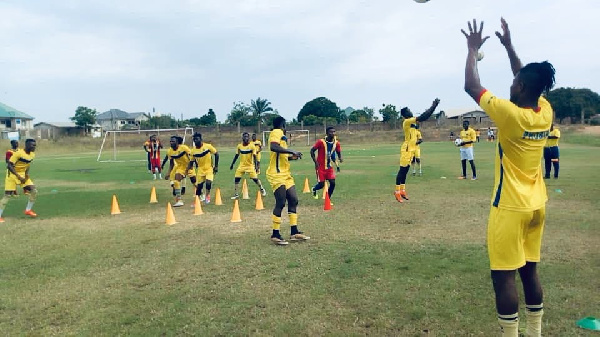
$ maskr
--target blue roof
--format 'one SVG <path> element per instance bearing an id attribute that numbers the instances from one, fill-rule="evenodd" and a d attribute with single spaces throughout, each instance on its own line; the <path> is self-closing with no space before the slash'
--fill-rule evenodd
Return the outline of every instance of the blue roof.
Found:
<path id="1" fill-rule="evenodd" d="M 0 103 L 0 118 L 16 118 L 29 119 L 33 120 L 35 118 L 23 112 L 22 112 L 2 103 Z"/>

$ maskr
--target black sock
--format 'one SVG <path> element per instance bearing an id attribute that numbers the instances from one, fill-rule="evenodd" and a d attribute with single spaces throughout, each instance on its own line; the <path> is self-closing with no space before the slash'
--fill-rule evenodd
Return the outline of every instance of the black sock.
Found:
<path id="1" fill-rule="evenodd" d="M 272 237 L 282 238 L 281 237 L 281 236 L 279 232 L 279 230 L 275 230 L 274 228 L 272 235 Z"/>
<path id="2" fill-rule="evenodd" d="M 292 226 L 290 227 L 291 229 L 291 235 L 294 235 L 299 233 L 299 231 L 297 227 L 297 225 Z"/>

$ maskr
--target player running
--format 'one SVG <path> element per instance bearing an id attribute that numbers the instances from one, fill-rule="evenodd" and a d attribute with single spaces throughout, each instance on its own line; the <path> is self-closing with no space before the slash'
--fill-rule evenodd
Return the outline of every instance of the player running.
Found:
<path id="1" fill-rule="evenodd" d="M 159 179 L 162 179 L 162 172 L 160 158 L 160 151 L 163 147 L 161 142 L 158 140 L 156 135 L 151 135 L 148 141 L 144 142 L 144 150 L 148 153 L 149 157 L 150 166 L 150 170 L 153 175 L 154 180 L 158 179 L 157 178 L 157 173 Z"/>
<path id="2" fill-rule="evenodd" d="M 336 186 L 335 179 L 335 172 L 333 168 L 334 154 L 336 154 L 340 162 L 343 162 L 340 143 L 336 140 L 335 133 L 336 131 L 334 127 L 327 127 L 326 132 L 326 138 L 317 140 L 311 149 L 310 154 L 315 166 L 318 182 L 312 189 L 312 194 L 314 199 L 319 199 L 317 191 L 323 188 L 326 180 L 327 180 L 329 184 L 328 192 L 330 199 L 332 196 Z M 318 157 L 314 153 L 318 151 Z"/>
<path id="3" fill-rule="evenodd" d="M 188 173 L 193 171 L 194 164 L 198 167 L 193 181 L 196 185 L 195 195 L 199 197 L 200 201 L 204 201 L 206 204 L 210 204 L 210 193 L 214 176 L 218 172 L 219 154 L 215 147 L 208 143 L 203 142 L 202 135 L 199 133 L 194 133 L 193 138 L 194 147 L 191 150 L 191 159 L 187 167 Z M 206 194 L 202 193 L 203 187 L 206 182 Z M 214 163 L 212 157 L 214 154 Z"/>
<path id="4" fill-rule="evenodd" d="M 239 165 L 235 172 L 234 181 L 234 194 L 231 199 L 239 199 L 238 187 L 243 175 L 248 174 L 250 177 L 259 188 L 262 195 L 266 197 L 266 191 L 263 187 L 261 182 L 258 178 L 255 162 L 257 153 L 255 143 L 251 143 L 249 134 L 245 131 L 242 135 L 242 143 L 237 145 L 237 151 L 230 166 L 231 171 L 239 156 L 240 160 Z"/>
<path id="5" fill-rule="evenodd" d="M 30 166 L 35 157 L 36 141 L 33 139 L 27 139 L 25 142 L 25 148 L 15 151 L 10 158 L 7 164 L 7 171 L 5 181 L 5 193 L 0 202 L 0 222 L 4 222 L 2 214 L 11 197 L 17 194 L 17 185 L 21 185 L 28 195 L 28 202 L 24 214 L 33 218 L 38 216 L 32 209 L 37 196 L 37 190 L 29 175 Z"/>
<path id="6" fill-rule="evenodd" d="M 416 167 L 418 163 L 419 169 L 419 176 L 422 176 L 421 155 L 421 150 L 420 145 L 423 141 L 422 135 L 421 133 L 419 124 L 416 124 L 415 128 L 416 130 L 416 140 L 417 138 L 415 149 L 415 153 L 412 161 L 412 165 L 413 169 L 412 174 L 414 177 L 416 174 Z"/>
<path id="7" fill-rule="evenodd" d="M 175 197 L 175 201 L 174 207 L 179 207 L 184 205 L 182 198 L 182 182 L 185 178 L 188 171 L 188 165 L 190 161 L 190 157 L 191 151 L 187 145 L 182 144 L 183 138 L 176 136 L 172 136 L 170 139 L 170 147 L 167 152 L 166 160 L 168 157 L 170 166 L 165 176 L 166 181 L 170 179 L 173 183 L 173 190 Z"/>
<path id="8" fill-rule="evenodd" d="M 19 144 L 18 140 L 11 140 L 10 143 L 11 144 L 11 148 L 6 151 L 5 156 L 6 163 L 8 164 L 9 161 L 12 156 L 18 149 Z"/>
<path id="9" fill-rule="evenodd" d="M 262 148 L 262 143 L 261 141 L 257 139 L 257 135 L 254 132 L 252 135 L 252 144 L 255 146 L 256 150 L 255 162 L 256 172 L 258 174 L 260 174 L 260 164 Z"/>

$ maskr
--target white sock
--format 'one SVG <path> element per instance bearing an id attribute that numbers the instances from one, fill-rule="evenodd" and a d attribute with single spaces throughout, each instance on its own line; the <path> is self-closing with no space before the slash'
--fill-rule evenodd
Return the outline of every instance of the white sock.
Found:
<path id="1" fill-rule="evenodd" d="M 30 201 L 28 201 L 26 208 L 27 211 L 31 210 L 34 204 L 34 202 Z"/>

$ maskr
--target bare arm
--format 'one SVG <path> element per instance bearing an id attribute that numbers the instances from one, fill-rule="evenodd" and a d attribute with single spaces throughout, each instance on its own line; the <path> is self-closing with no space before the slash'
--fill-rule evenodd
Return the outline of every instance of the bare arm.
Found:
<path id="1" fill-rule="evenodd" d="M 480 94 L 484 89 L 480 82 L 477 65 L 477 56 L 479 49 L 490 36 L 482 37 L 483 22 L 482 21 L 478 32 L 477 27 L 476 20 L 474 19 L 472 24 L 468 22 L 469 35 L 463 29 L 461 31 L 467 39 L 468 52 L 466 61 L 465 74 L 465 81 L 464 90 L 479 104 L 478 100 Z"/>
<path id="2" fill-rule="evenodd" d="M 433 102 L 430 108 L 428 109 L 419 116 L 416 118 L 418 122 L 422 122 L 428 119 L 433 113 L 439 104 L 440 101 L 437 97 Z"/>
<path id="3" fill-rule="evenodd" d="M 318 165 L 317 160 L 315 154 L 315 153 L 317 149 L 314 147 L 312 147 L 310 151 L 310 154 L 313 161 L 315 165 L 315 168 L 318 168 Z"/>
<path id="4" fill-rule="evenodd" d="M 22 182 L 23 182 L 27 179 L 26 178 L 21 176 L 17 173 L 13 162 L 9 161 L 7 164 L 7 169 L 13 174 Z"/>
<path id="5" fill-rule="evenodd" d="M 270 150 L 277 153 L 284 154 L 288 154 L 295 155 L 299 157 L 301 157 L 302 154 L 300 152 L 289 149 L 283 148 L 279 143 L 273 142 L 271 143 L 270 144 Z"/>
<path id="6" fill-rule="evenodd" d="M 501 26 L 503 33 L 496 31 L 495 33 L 504 47 L 505 47 L 510 61 L 512 73 L 516 76 L 522 67 L 521 61 L 517 55 L 515 50 L 512 44 L 510 32 L 508 25 L 504 19 L 505 18 L 501 18 Z"/>
<path id="7" fill-rule="evenodd" d="M 219 158 L 219 154 L 217 151 L 214 155 L 215 163 L 213 170 L 214 173 L 217 173 L 218 171 Z"/>
<path id="8" fill-rule="evenodd" d="M 239 153 L 236 153 L 230 166 L 230 170 L 232 170 L 234 165 L 237 160 L 239 156 Z"/>

